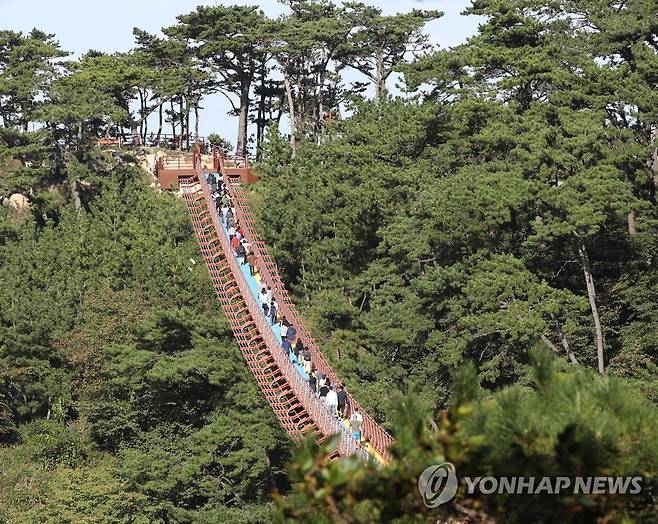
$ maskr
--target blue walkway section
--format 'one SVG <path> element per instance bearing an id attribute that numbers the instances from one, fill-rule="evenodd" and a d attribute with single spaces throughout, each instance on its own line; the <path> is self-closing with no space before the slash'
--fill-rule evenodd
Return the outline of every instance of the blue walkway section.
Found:
<path id="1" fill-rule="evenodd" d="M 259 304 L 259 291 L 261 288 L 260 284 L 256 276 L 251 276 L 249 265 L 245 262 L 239 263 L 242 273 L 257 304 Z M 297 358 L 291 350 L 289 358 L 294 365 L 298 373 L 308 382 L 309 378 L 308 374 L 305 372 L 302 364 Z M 271 325 L 271 329 L 280 345 L 282 342 L 281 332 L 279 324 Z M 220 215 L 220 222 L 222 225 L 224 235 L 228 238 L 228 231 L 226 225 L 222 220 Z M 261 313 L 265 319 L 265 316 L 261 309 Z M 266 318 L 267 323 L 269 324 L 269 318 Z M 282 345 L 280 350 L 284 352 Z"/>

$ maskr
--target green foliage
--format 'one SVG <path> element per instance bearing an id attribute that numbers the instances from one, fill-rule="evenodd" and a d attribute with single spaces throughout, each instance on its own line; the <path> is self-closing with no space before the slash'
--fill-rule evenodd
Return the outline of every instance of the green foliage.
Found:
<path id="1" fill-rule="evenodd" d="M 346 44 L 340 49 L 339 60 L 359 71 L 374 83 L 377 99 L 386 96 L 388 91 L 386 85 L 387 79 L 402 65 L 410 51 L 415 59 L 430 49 L 429 38 L 422 31 L 426 24 L 441 17 L 444 13 L 437 11 L 426 11 L 414 9 L 410 12 L 388 16 L 382 15 L 381 9 L 354 2 L 349 2 L 345 4 L 348 9 L 346 16 L 356 28 L 350 35 Z"/>
<path id="2" fill-rule="evenodd" d="M 56 61 L 68 54 L 62 51 L 53 36 L 33 28 L 30 33 L 26 34 L 5 30 L 0 31 L 0 111 L 3 128 L 16 128 L 27 131 L 28 125 L 33 119 L 38 108 L 43 104 L 43 100 L 52 82 L 57 76 L 60 69 Z"/>
<path id="3" fill-rule="evenodd" d="M 152 192 L 125 165 L 107 176 L 90 162 L 82 165 L 97 183 L 88 196 L 88 212 L 76 212 L 72 207 L 60 209 L 60 220 L 41 228 L 29 221 L 1 248 L 0 382 L 3 386 L 0 423 L 3 441 L 20 438 L 20 444 L 1 451 L 13 459 L 1 481 L 2 491 L 17 483 L 0 502 L 2 512 L 18 522 L 50 521 L 111 522 L 130 522 L 182 521 L 210 520 L 218 508 L 261 503 L 275 485 L 286 486 L 282 468 L 288 442 L 264 402 L 231 338 L 201 264 L 190 262 L 200 259 L 182 203 L 171 196 Z M 253 518 L 236 509 L 232 518 L 237 521 Z M 38 491 L 30 493 L 30 482 L 41 474 Z M 265 507 L 255 514 L 267 515 Z"/>
<path id="4" fill-rule="evenodd" d="M 651 405 L 623 381 L 612 377 L 599 377 L 586 370 L 561 371 L 562 364 L 546 350 L 533 353 L 533 371 L 536 381 L 532 388 L 515 386 L 487 396 L 474 383 L 475 371 L 472 367 L 459 370 L 455 379 L 455 395 L 450 411 L 441 413 L 436 423 L 413 391 L 398 400 L 393 411 L 398 439 L 393 449 L 394 460 L 385 467 L 363 467 L 348 459 L 337 462 L 325 461 L 326 451 L 310 443 L 295 453 L 290 472 L 298 496 L 278 500 L 278 522 L 432 522 L 443 519 L 475 518 L 479 521 L 532 522 L 589 522 L 598 519 L 619 520 L 625 518 L 641 521 L 657 510 L 653 489 L 658 463 L 658 450 L 651 436 L 656 430 L 655 406 Z M 469 496 L 463 481 L 454 500 L 433 511 L 425 507 L 417 487 L 417 479 L 426 466 L 447 462 L 455 464 L 458 476 L 590 476 L 643 476 L 643 491 L 638 500 L 612 495 L 486 495 Z"/>
<path id="5" fill-rule="evenodd" d="M 652 520 L 656 510 L 653 487 L 658 461 L 655 403 L 658 398 L 658 299 L 655 129 L 658 116 L 656 2 L 474 0 L 465 12 L 483 17 L 477 34 L 457 48 L 433 52 L 422 28 L 441 13 L 417 10 L 392 16 L 361 3 L 290 0 L 288 14 L 271 21 L 255 6 L 198 7 L 159 37 L 135 28 L 136 49 L 128 53 L 89 53 L 70 63 L 51 34 L 0 31 L 0 197 L 17 192 L 30 197 L 29 212 L 0 211 L 0 522 L 254 522 L 295 520 L 313 522 L 425 522 L 439 518 L 513 522 Z M 282 464 L 287 458 L 287 441 L 245 368 L 203 269 L 181 201 L 147 189 L 131 155 L 95 148 L 98 138 L 128 133 L 136 143 L 146 140 L 150 115 L 157 112 L 158 138 L 169 123 L 178 149 L 191 137 L 190 115 L 199 111 L 203 95 L 216 90 L 240 97 L 232 113 L 239 116 L 238 153 L 246 152 L 251 106 L 255 106 L 261 182 L 252 195 L 262 231 L 325 353 L 365 408 L 395 433 L 394 462 L 382 469 L 348 460 L 326 462 L 331 442 L 299 449 L 289 471 L 296 488 L 291 495 Z M 466 475 L 642 475 L 648 486 L 639 498 L 466 496 L 462 487 L 454 503 L 433 514 L 415 491 L 418 474 L 428 465 L 446 461 Z M 374 83 L 377 102 L 364 101 L 362 84 L 347 92 L 340 72 L 349 65 Z M 411 98 L 387 97 L 387 80 L 402 71 Z M 279 124 L 286 110 L 293 121 L 291 137 L 281 136 Z M 276 490 L 277 513 L 264 503 Z M 427 414 L 448 407 L 435 423 Z"/>

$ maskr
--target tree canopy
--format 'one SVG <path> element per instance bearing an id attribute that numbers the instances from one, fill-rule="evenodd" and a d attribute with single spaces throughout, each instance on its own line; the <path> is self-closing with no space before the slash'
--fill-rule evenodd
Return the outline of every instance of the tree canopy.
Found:
<path id="1" fill-rule="evenodd" d="M 288 0 L 285 14 L 274 20 L 256 6 L 199 6 L 156 35 L 135 27 L 135 49 L 121 53 L 90 51 L 72 61 L 52 34 L 0 31 L 0 370 L 0 522 L 437 522 L 652 522 L 656 513 L 658 345 L 658 145 L 657 2 L 473 0 L 464 14 L 482 16 L 476 35 L 448 50 L 431 45 L 424 28 L 442 13 L 418 9 L 394 15 L 358 2 Z M 237 154 L 258 153 L 258 183 L 247 188 L 261 234 L 271 246 L 283 278 L 332 366 L 358 401 L 395 438 L 392 463 L 376 467 L 349 459 L 328 461 L 332 441 L 292 446 L 249 374 L 213 292 L 181 200 L 161 191 L 139 164 L 160 151 L 140 147 L 171 129 L 172 148 L 184 149 L 198 141 L 205 96 L 217 92 L 229 98 L 238 123 Z M 430 511 L 417 490 L 418 476 L 427 466 L 448 461 L 467 476 L 641 476 L 644 487 L 639 495 L 541 496 L 468 495 L 462 485 L 454 501 Z M 137 147 L 102 149 L 98 143 L 117 136 Z M 360 71 L 365 81 L 346 86 L 346 68 Z M 207 138 L 215 145 L 231 145 L 215 133 Z"/>

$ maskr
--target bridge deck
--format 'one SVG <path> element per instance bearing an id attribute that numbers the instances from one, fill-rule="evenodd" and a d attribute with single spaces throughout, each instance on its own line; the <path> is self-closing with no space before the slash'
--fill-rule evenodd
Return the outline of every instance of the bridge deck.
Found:
<path id="1" fill-rule="evenodd" d="M 386 462 L 390 457 L 389 448 L 393 440 L 361 407 L 348 391 L 348 401 L 352 409 L 358 409 L 363 418 L 361 443 L 355 440 L 342 420 L 334 417 L 319 398 L 311 391 L 302 367 L 287 355 L 282 347 L 279 326 L 272 326 L 263 314 L 257 299 L 258 283 L 249 273 L 247 265 L 241 266 L 234 255 L 225 230 L 213 203 L 210 188 L 204 177 L 197 174 L 190 178 L 180 180 L 180 187 L 193 223 L 195 234 L 209 271 L 212 282 L 242 352 L 261 389 L 280 422 L 292 437 L 297 439 L 310 430 L 317 433 L 320 440 L 337 433 L 340 437 L 337 453 L 343 456 L 355 454 L 364 460 L 371 458 Z M 280 315 L 285 315 L 294 326 L 305 347 L 310 349 L 312 362 L 319 371 L 324 372 L 333 384 L 340 384 L 339 379 L 324 357 L 315 341 L 306 328 L 280 277 L 276 265 L 267 248 L 256 232 L 254 218 L 239 178 L 232 173 L 225 173 L 224 177 L 236 214 L 236 220 L 242 227 L 256 257 L 259 280 L 270 286 L 279 306 Z"/>

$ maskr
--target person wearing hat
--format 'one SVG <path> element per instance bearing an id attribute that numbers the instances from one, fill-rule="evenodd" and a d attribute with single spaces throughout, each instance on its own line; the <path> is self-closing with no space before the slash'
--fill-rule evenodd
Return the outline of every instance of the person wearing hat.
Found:
<path id="1" fill-rule="evenodd" d="M 350 432 L 352 433 L 352 437 L 357 441 L 361 441 L 361 427 L 363 422 L 363 418 L 361 414 L 356 409 L 349 419 L 350 425 Z"/>

